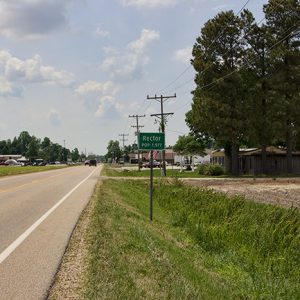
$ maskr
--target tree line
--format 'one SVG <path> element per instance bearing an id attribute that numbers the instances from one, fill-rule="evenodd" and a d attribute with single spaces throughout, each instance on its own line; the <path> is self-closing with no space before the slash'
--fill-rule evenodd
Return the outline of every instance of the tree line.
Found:
<path id="1" fill-rule="evenodd" d="M 108 143 L 107 148 L 107 152 L 104 156 L 104 160 L 107 162 L 117 162 L 121 160 L 122 158 L 124 161 L 125 162 L 129 162 L 129 153 L 133 153 L 133 152 L 138 150 L 138 147 L 136 143 L 129 145 L 124 145 L 124 148 L 121 149 L 120 144 L 118 140 L 110 140 Z"/>
<path id="2" fill-rule="evenodd" d="M 196 73 L 195 77 L 196 89 L 192 92 L 193 96 L 192 108 L 186 115 L 186 121 L 194 136 L 203 141 L 212 140 L 220 147 L 225 148 L 225 153 L 230 162 L 228 171 L 235 176 L 239 174 L 238 155 L 240 145 L 262 148 L 262 170 L 266 170 L 267 146 L 273 145 L 285 147 L 287 151 L 287 172 L 292 173 L 292 151 L 300 148 L 300 58 L 299 45 L 300 11 L 299 0 L 270 0 L 267 4 L 263 6 L 264 18 L 257 22 L 250 10 L 244 9 L 239 16 L 230 11 L 221 12 L 205 24 L 193 48 L 191 63 Z"/>
<path id="3" fill-rule="evenodd" d="M 44 139 L 40 139 L 35 137 L 34 135 L 30 135 L 27 131 L 22 131 L 18 137 L 14 137 L 13 140 L 9 139 L 0 141 L 0 154 L 5 155 L 22 155 L 31 160 L 38 159 L 36 158 L 42 159 L 46 162 L 50 162 L 59 161 L 66 162 L 69 157 L 73 161 L 84 160 L 85 156 L 82 152 L 81 155 L 76 147 L 72 151 L 64 147 L 57 143 L 52 142 L 48 137 L 44 137 Z"/>

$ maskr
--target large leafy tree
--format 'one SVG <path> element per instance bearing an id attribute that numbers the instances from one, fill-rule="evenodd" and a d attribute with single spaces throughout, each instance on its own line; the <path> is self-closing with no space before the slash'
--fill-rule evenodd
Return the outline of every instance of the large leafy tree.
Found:
<path id="1" fill-rule="evenodd" d="M 187 135 L 179 136 L 179 137 L 176 143 L 173 147 L 173 150 L 177 153 L 181 155 L 188 155 L 193 157 L 195 155 L 205 156 L 205 145 L 201 140 L 197 140 L 195 136 L 190 134 L 191 135 Z M 194 169 L 194 165 L 192 162 L 192 166 Z M 193 158 L 192 161 L 193 163 Z M 182 168 L 182 163 L 181 166 Z"/>
<path id="2" fill-rule="evenodd" d="M 79 152 L 78 148 L 74 148 L 74 149 L 71 153 L 72 162 L 73 161 L 78 161 L 80 156 L 79 153 Z"/>
<path id="3" fill-rule="evenodd" d="M 270 56 L 272 60 L 272 84 L 273 98 L 278 112 L 277 117 L 280 122 L 280 128 L 279 132 L 286 142 L 287 152 L 287 172 L 292 173 L 292 151 L 295 144 L 295 137 L 299 131 L 300 125 L 300 56 L 299 48 L 300 44 L 299 38 L 300 34 L 299 28 L 300 24 L 299 15 L 300 17 L 300 9 L 299 0 L 271 0 L 264 6 L 264 10 L 266 18 L 266 25 L 270 35 L 269 44 L 270 42 Z"/>
<path id="4" fill-rule="evenodd" d="M 27 152 L 26 153 L 26 157 L 30 159 L 31 160 L 35 158 L 38 158 L 39 154 L 40 144 L 40 140 L 33 136 L 32 136 L 28 146 Z"/>
<path id="5" fill-rule="evenodd" d="M 267 152 L 266 151 L 267 146 L 272 144 L 276 136 L 276 133 L 278 129 L 278 120 L 276 117 L 277 110 L 269 91 L 271 87 L 270 77 L 271 75 L 271 61 L 269 51 L 269 42 L 270 37 L 268 29 L 264 24 L 260 26 L 256 23 L 252 13 L 248 10 L 244 10 L 241 17 L 243 22 L 244 37 L 247 42 L 247 46 L 245 52 L 245 65 L 243 68 L 247 75 L 245 79 L 247 83 L 247 94 L 248 100 L 246 101 L 248 114 L 246 119 L 248 122 L 247 127 L 249 128 L 247 136 L 248 142 L 253 145 L 260 147 L 262 150 L 262 172 L 266 173 Z"/>
<path id="6" fill-rule="evenodd" d="M 21 132 L 18 138 L 19 147 L 20 153 L 21 154 L 25 156 L 27 151 L 28 151 L 29 145 L 31 141 L 32 137 L 30 135 L 27 131 L 22 131 L 24 132 Z"/>
<path id="7" fill-rule="evenodd" d="M 109 158 L 113 160 L 115 159 L 117 160 L 122 156 L 122 152 L 120 148 L 119 141 L 115 140 L 117 141 L 110 140 L 107 147 L 108 153 L 107 151 L 106 158 Z"/>
<path id="8" fill-rule="evenodd" d="M 40 154 L 44 161 L 45 161 L 49 162 L 51 159 L 51 142 L 49 138 L 47 137 L 45 137 L 41 143 L 41 145 Z"/>
<path id="9" fill-rule="evenodd" d="M 243 32 L 243 21 L 231 11 L 219 13 L 215 18 L 208 21 L 202 29 L 201 34 L 197 39 L 193 49 L 193 55 L 192 64 L 196 72 L 196 79 L 195 77 L 196 88 L 193 92 L 193 99 L 192 110 L 188 113 L 187 120 L 189 125 L 195 132 L 204 133 L 211 137 L 221 144 L 230 144 L 230 166 L 229 170 L 233 175 L 237 175 L 239 170 L 238 165 L 238 152 L 240 143 L 246 133 L 245 130 L 247 128 L 245 115 L 247 95 L 244 77 L 247 75 L 242 72 L 237 72 L 242 64 L 244 55 L 244 41 L 241 37 Z"/>

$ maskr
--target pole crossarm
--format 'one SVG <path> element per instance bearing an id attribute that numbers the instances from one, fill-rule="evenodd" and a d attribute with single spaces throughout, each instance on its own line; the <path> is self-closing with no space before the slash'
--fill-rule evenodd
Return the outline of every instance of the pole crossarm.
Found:
<path id="1" fill-rule="evenodd" d="M 161 115 L 163 115 L 163 118 L 165 116 L 174 115 L 174 113 L 165 113 L 161 114 L 153 114 L 149 115 L 152 117 L 156 117 L 161 119 Z"/>
<path id="2" fill-rule="evenodd" d="M 135 118 L 136 120 L 136 125 L 134 125 L 130 126 L 137 129 L 137 133 L 136 134 L 138 135 L 140 131 L 140 127 L 141 128 L 145 127 L 143 125 L 139 125 L 139 118 L 141 118 L 146 117 L 145 113 L 144 115 L 129 115 L 129 118 Z M 138 149 L 138 168 L 139 172 L 141 168 L 140 156 L 140 152 Z"/>
<path id="3" fill-rule="evenodd" d="M 129 134 L 122 133 L 124 134 L 120 134 L 118 135 L 122 137 L 123 138 L 119 140 L 123 142 L 123 147 L 124 149 L 125 141 L 129 141 L 128 140 L 124 138 L 127 136 L 129 136 Z"/>
<path id="4" fill-rule="evenodd" d="M 150 100 L 155 100 L 159 102 L 160 102 L 161 110 L 162 111 L 158 114 L 153 114 L 150 116 L 154 116 L 160 119 L 160 128 L 162 133 L 165 133 L 165 124 L 166 122 L 165 117 L 171 115 L 173 115 L 173 113 L 164 113 L 164 109 L 163 105 L 165 101 L 171 98 L 175 98 L 177 97 L 175 93 L 174 95 L 166 96 L 161 95 L 159 96 L 155 95 L 154 97 L 149 97 L 151 96 L 147 95 L 147 99 Z M 165 150 L 163 150 L 162 153 L 163 174 L 163 176 L 166 176 L 166 171 L 165 154 Z"/>
<path id="5" fill-rule="evenodd" d="M 167 100 L 171 98 L 175 98 L 177 97 L 176 94 L 176 92 L 174 95 L 170 96 L 162 96 L 164 95 L 159 96 L 155 95 L 154 97 L 149 97 L 151 96 L 147 95 L 147 100 L 156 100 L 160 102 L 161 101 L 165 102 Z"/>

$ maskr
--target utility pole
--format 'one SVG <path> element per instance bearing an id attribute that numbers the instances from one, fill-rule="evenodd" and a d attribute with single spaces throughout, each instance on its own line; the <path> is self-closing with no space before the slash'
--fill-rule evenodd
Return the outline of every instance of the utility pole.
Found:
<path id="1" fill-rule="evenodd" d="M 118 135 L 122 137 L 123 138 L 119 140 L 122 141 L 123 145 L 123 162 L 125 165 L 125 155 L 124 151 L 125 147 L 125 141 L 129 141 L 126 139 L 125 140 L 125 136 L 129 136 L 129 134 L 126 134 L 122 133 L 124 134 L 120 134 Z"/>
<path id="2" fill-rule="evenodd" d="M 150 116 L 153 116 L 161 119 L 160 128 L 162 133 L 165 133 L 165 129 L 166 117 L 170 115 L 173 115 L 173 113 L 164 113 L 163 105 L 165 101 L 166 101 L 171 98 L 176 98 L 176 94 L 172 95 L 174 96 L 162 96 L 164 95 L 159 96 L 155 95 L 154 97 L 149 97 L 149 94 L 147 97 L 148 100 L 155 100 L 159 102 L 160 102 L 161 110 L 162 111 L 158 114 L 153 114 Z M 166 176 L 166 172 L 165 155 L 165 150 L 163 150 L 162 153 L 163 174 L 163 176 Z"/>
<path id="3" fill-rule="evenodd" d="M 136 118 L 136 125 L 134 125 L 130 126 L 137 129 L 136 134 L 138 138 L 139 131 L 140 133 L 140 128 L 143 128 L 144 126 L 139 125 L 139 118 L 146 117 L 145 113 L 144 115 L 129 115 L 129 118 Z M 138 170 L 140 171 L 141 166 L 140 157 L 140 152 L 138 148 Z"/>

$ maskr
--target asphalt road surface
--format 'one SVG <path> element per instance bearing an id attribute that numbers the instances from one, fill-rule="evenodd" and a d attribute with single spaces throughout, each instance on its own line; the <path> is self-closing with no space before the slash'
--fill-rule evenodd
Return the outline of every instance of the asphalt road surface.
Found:
<path id="1" fill-rule="evenodd" d="M 0 178 L 0 299 L 6 300 L 23 299 L 45 299 L 68 243 L 69 239 L 81 213 L 90 199 L 99 176 L 101 167 L 88 167 L 81 166 L 31 174 Z"/>

